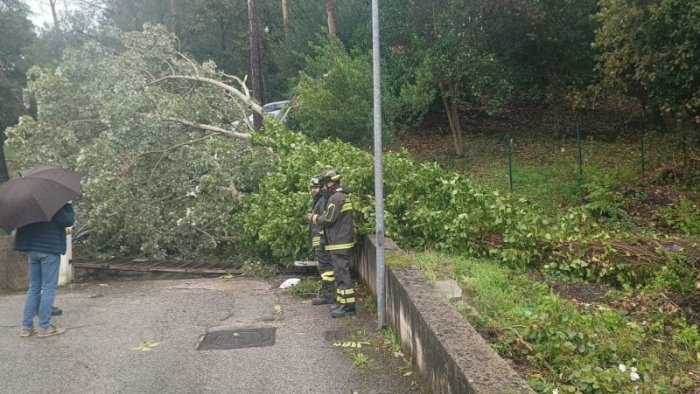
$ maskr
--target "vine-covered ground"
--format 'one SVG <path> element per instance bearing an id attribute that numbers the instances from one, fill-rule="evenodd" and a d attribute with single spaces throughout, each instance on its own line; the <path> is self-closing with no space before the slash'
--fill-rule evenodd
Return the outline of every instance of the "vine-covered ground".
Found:
<path id="1" fill-rule="evenodd" d="M 507 140 L 511 138 L 512 194 L 545 208 L 541 212 L 554 222 L 572 209 L 583 208 L 609 235 L 561 242 L 549 252 L 562 258 L 557 262 L 538 261 L 527 268 L 504 269 L 498 261 L 474 259 L 461 253 L 420 253 L 412 256 L 431 279 L 454 277 L 465 291 L 466 303 L 455 306 L 503 356 L 513 361 L 514 366 L 537 392 L 672 392 L 695 393 L 700 387 L 700 336 L 697 329 L 700 319 L 700 294 L 696 289 L 696 277 L 700 271 L 700 168 L 695 168 L 699 147 L 691 135 L 659 134 L 631 129 L 614 120 L 588 118 L 590 128 L 579 122 L 581 162 L 575 122 L 571 120 L 566 127 L 554 127 L 541 116 L 539 124 L 519 124 L 510 118 L 474 122 L 467 132 L 465 156 L 454 156 L 451 136 L 433 127 L 405 135 L 397 143 L 424 160 L 436 162 L 469 178 L 480 186 L 506 194 L 510 192 Z M 623 267 L 634 275 L 599 275 L 603 270 Z M 642 173 L 642 135 L 644 139 L 644 169 Z M 591 266 L 603 266 L 593 275 Z M 562 263 L 570 256 L 570 264 Z"/>

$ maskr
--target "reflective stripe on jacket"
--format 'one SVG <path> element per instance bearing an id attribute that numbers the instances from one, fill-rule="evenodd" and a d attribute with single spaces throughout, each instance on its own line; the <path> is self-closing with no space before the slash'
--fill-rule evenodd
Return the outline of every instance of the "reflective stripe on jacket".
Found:
<path id="1" fill-rule="evenodd" d="M 325 244 L 323 237 L 324 229 L 319 225 L 312 222 L 309 224 L 310 228 L 309 232 L 310 236 L 311 248 L 312 250 Z M 313 214 L 322 214 L 324 210 L 326 203 L 326 199 L 323 195 L 318 198 L 314 198 L 314 202 L 312 210 Z"/>
<path id="2" fill-rule="evenodd" d="M 349 254 L 354 244 L 353 239 L 353 210 L 352 205 L 347 196 L 347 192 L 341 188 L 337 188 L 328 199 L 324 212 L 321 214 L 314 214 L 312 218 L 312 223 L 317 224 L 324 229 L 325 245 L 325 250 L 332 253 L 336 253 Z"/>

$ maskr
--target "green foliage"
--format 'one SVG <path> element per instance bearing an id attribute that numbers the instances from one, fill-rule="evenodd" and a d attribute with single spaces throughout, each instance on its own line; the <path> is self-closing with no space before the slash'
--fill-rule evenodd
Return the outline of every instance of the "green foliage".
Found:
<path id="1" fill-rule="evenodd" d="M 696 274 L 693 265 L 688 263 L 686 258 L 678 256 L 675 260 L 662 267 L 650 283 L 648 289 L 652 291 L 660 291 L 669 290 L 678 292 L 684 294 L 691 294 L 695 289 L 695 282 Z"/>
<path id="2" fill-rule="evenodd" d="M 6 181 L 11 177 L 7 168 L 4 146 L 5 140 L 5 129 L 17 123 L 22 109 L 21 103 L 22 99 L 21 92 L 26 80 L 25 72 L 28 67 L 26 59 L 23 53 L 34 38 L 31 22 L 28 19 L 28 8 L 19 2 L 11 1 L 0 3 L 0 183 Z"/>
<path id="3" fill-rule="evenodd" d="M 615 190 L 609 185 L 600 182 L 590 181 L 583 186 L 587 193 L 583 207 L 585 210 L 595 217 L 609 224 L 613 222 L 619 222 L 627 217 L 627 213 L 624 208 L 624 199 L 620 193 Z"/>
<path id="4" fill-rule="evenodd" d="M 246 260 L 242 265 L 241 270 L 242 274 L 246 276 L 259 277 L 271 277 L 277 274 L 276 266 L 268 264 L 259 260 Z"/>
<path id="5" fill-rule="evenodd" d="M 503 70 L 493 55 L 465 47 L 456 37 L 449 41 L 446 37 L 435 46 L 425 51 L 421 63 L 418 74 L 427 74 L 431 76 L 430 81 L 432 86 L 419 87 L 423 89 L 437 88 L 442 96 L 462 105 L 477 109 L 492 115 L 503 105 L 511 90 L 511 85 L 504 77 Z"/>
<path id="6" fill-rule="evenodd" d="M 517 97 L 540 99 L 547 96 L 560 97 L 572 91 L 585 89 L 593 79 L 594 52 L 590 44 L 593 40 L 596 24 L 592 17 L 597 9 L 597 2 L 593 0 L 576 1 L 572 0 L 539 0 L 518 2 L 498 1 L 483 1 L 484 46 L 495 54 L 506 68 L 511 78 Z"/>
<path id="7" fill-rule="evenodd" d="M 700 236 L 700 210 L 697 203 L 691 200 L 686 197 L 682 197 L 678 203 L 670 207 L 660 208 L 659 213 L 669 226 L 680 231 L 687 236 L 696 237 Z"/>
<path id="8" fill-rule="evenodd" d="M 618 367 L 636 359 L 640 377 L 651 372 L 655 366 L 646 364 L 654 361 L 645 359 L 640 351 L 645 337 L 643 329 L 635 323 L 629 323 L 614 310 L 601 306 L 583 313 L 578 312 L 571 303 L 552 296 L 544 298 L 538 308 L 526 318 L 528 328 L 523 334 L 523 339 L 532 345 L 532 349 L 523 349 L 524 354 L 533 354 L 533 361 L 540 366 L 551 367 L 555 381 L 554 386 L 561 388 L 563 392 L 581 392 L 585 393 L 604 392 L 633 392 L 635 386 L 653 388 L 652 379 L 634 380 Z M 535 380 L 534 385 L 544 384 L 544 380 Z"/>
<path id="9" fill-rule="evenodd" d="M 695 358 L 700 347 L 698 329 L 681 318 L 672 319 L 651 307 L 647 313 L 636 312 L 627 314 L 602 304 L 573 303 L 552 293 L 546 283 L 533 282 L 527 273 L 514 271 L 493 260 L 431 253 L 415 254 L 415 261 L 428 276 L 440 276 L 446 272 L 458 280 L 469 301 L 469 308 L 462 308 L 464 316 L 483 331 L 498 334 L 497 341 L 493 346 L 499 352 L 538 370 L 530 376 L 530 386 L 539 393 L 566 392 L 594 393 L 601 392 L 630 393 L 637 392 L 674 392 L 678 385 L 671 382 L 674 376 L 683 376 L 696 363 Z M 692 382 L 683 381 L 681 385 L 692 386 Z"/>
<path id="10" fill-rule="evenodd" d="M 300 76 L 299 81 L 295 89 L 296 103 L 292 116 L 302 131 L 317 139 L 330 138 L 338 138 L 346 142 L 361 146 L 370 144 L 373 137 L 373 89 L 370 53 L 348 53 L 338 40 L 331 39 L 322 46 L 315 47 L 315 55 L 307 58 L 306 67 Z M 384 139 L 390 139 L 392 135 L 395 106 L 395 98 L 385 92 L 382 101 Z"/>
<path id="11" fill-rule="evenodd" d="M 176 53 L 174 38 L 161 27 L 148 25 L 143 33 L 115 33 L 112 39 L 120 43 L 117 50 L 89 41 L 79 48 L 66 50 L 56 70 L 35 68 L 31 71 L 28 92 L 36 101 L 38 110 L 37 119 L 22 117 L 20 124 L 8 131 L 8 144 L 15 149 L 21 166 L 25 168 L 40 163 L 78 169 L 84 177 L 83 195 L 76 203 L 79 230 L 84 234 L 85 247 L 94 253 L 146 256 L 231 254 L 239 253 L 235 239 L 240 230 L 232 214 L 238 209 L 243 193 L 256 190 L 259 178 L 265 174 L 271 153 L 267 150 L 185 128 L 162 120 L 167 115 L 224 127 L 240 115 L 236 104 L 224 91 L 204 85 L 172 82 L 149 85 L 153 78 L 165 74 L 193 72 L 192 65 Z M 198 65 L 200 75 L 219 79 L 214 64 Z"/>
<path id="12" fill-rule="evenodd" d="M 595 44 L 601 51 L 597 61 L 603 84 L 640 100 L 642 104 L 653 110 L 691 124 L 700 122 L 700 81 L 697 77 L 700 72 L 700 48 L 697 44 L 700 40 L 700 4 L 694 1 L 672 0 L 602 0 L 600 4 L 600 10 L 596 17 L 601 27 L 596 33 Z"/>
<path id="13" fill-rule="evenodd" d="M 602 234 L 602 229 L 582 210 L 571 210 L 562 215 L 555 221 L 548 219 L 539 208 L 524 199 L 493 192 L 486 192 L 466 178 L 444 169 L 434 163 L 420 163 L 405 152 L 387 153 L 384 157 L 385 179 L 385 209 L 386 233 L 401 246 L 411 248 L 435 248 L 460 252 L 478 256 L 494 256 L 510 264 L 519 266 L 541 260 L 556 243 Z M 273 172 L 260 182 L 260 192 L 247 197 L 238 218 L 243 225 L 246 243 L 256 254 L 285 261 L 305 258 L 306 230 L 304 215 L 309 205 L 307 178 L 329 165 L 338 168 L 343 175 L 343 183 L 352 191 L 358 237 L 371 231 L 374 221 L 372 158 L 368 153 L 337 141 L 324 140 L 314 144 L 304 134 L 291 133 L 278 127 L 270 127 L 258 142 L 270 146 L 277 154 Z"/>
<path id="14" fill-rule="evenodd" d="M 302 279 L 297 285 L 289 287 L 283 290 L 283 293 L 293 295 L 298 297 L 309 298 L 314 296 L 318 293 L 320 286 L 320 282 L 316 279 Z"/>
<path id="15" fill-rule="evenodd" d="M 0 44 L 0 53 L 2 56 L 0 59 L 0 81 L 10 81 L 21 84 L 24 82 L 24 73 L 28 67 L 26 60 L 22 55 L 23 51 L 35 38 L 31 23 L 28 19 L 28 11 L 25 5 L 9 3 L 9 5 L 3 3 L 0 7 Z M 6 124 L 0 123 L 1 126 Z"/>
<path id="16" fill-rule="evenodd" d="M 480 110 L 491 114 L 495 112 L 508 96 L 511 87 L 499 62 L 489 50 L 480 45 L 480 34 L 483 28 L 479 6 L 459 0 L 450 0 L 436 3 L 413 1 L 388 2 L 382 12 L 387 25 L 387 46 L 391 49 L 385 56 L 392 67 L 387 70 L 391 87 L 402 99 L 402 107 L 409 124 L 414 120 L 419 120 L 432 100 L 436 98 L 435 92 L 440 94 L 441 98 L 460 107 Z"/>
<path id="17" fill-rule="evenodd" d="M 352 353 L 352 358 L 353 364 L 357 367 L 362 368 L 367 366 L 372 360 L 370 357 L 361 352 L 354 352 L 356 353 Z"/>

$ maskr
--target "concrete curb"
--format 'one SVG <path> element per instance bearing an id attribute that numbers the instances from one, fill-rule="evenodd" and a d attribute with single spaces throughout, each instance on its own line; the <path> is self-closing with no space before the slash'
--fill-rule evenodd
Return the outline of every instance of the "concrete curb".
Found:
<path id="1" fill-rule="evenodd" d="M 418 372 L 434 393 L 529 393 L 533 392 L 508 364 L 495 353 L 469 323 L 462 318 L 440 293 L 426 282 L 419 270 L 415 268 L 399 269 L 386 267 L 386 309 L 387 321 L 400 338 L 404 351 L 414 358 Z M 357 251 L 357 270 L 361 278 L 371 292 L 376 295 L 376 267 L 375 260 L 376 246 L 375 236 L 368 236 Z M 386 238 L 385 247 L 386 254 L 399 252 L 399 248 L 390 240 Z"/>

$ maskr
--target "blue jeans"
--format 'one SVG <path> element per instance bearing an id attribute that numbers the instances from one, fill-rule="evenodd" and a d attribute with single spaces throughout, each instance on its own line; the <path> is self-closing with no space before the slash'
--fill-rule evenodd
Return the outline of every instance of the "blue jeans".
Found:
<path id="1" fill-rule="evenodd" d="M 34 328 L 33 322 L 34 316 L 39 315 L 39 325 L 41 329 L 45 329 L 49 328 L 53 303 L 55 298 L 57 284 L 60 265 L 60 256 L 56 254 L 49 254 L 41 252 L 28 252 L 29 272 L 29 287 L 26 298 L 22 324 L 24 328 Z"/>

